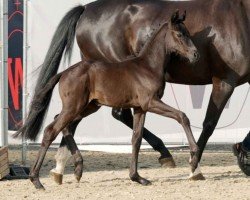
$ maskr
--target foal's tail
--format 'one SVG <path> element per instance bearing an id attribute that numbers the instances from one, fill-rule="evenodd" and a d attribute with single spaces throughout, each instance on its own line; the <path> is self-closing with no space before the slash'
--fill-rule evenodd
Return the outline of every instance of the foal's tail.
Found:
<path id="1" fill-rule="evenodd" d="M 48 83 L 46 84 L 44 88 L 40 89 L 34 97 L 31 103 L 30 110 L 27 118 L 23 126 L 15 133 L 13 137 L 24 136 L 26 139 L 35 140 L 40 130 L 43 123 L 44 117 L 49 106 L 50 100 L 55 86 L 59 81 L 62 74 L 61 72 L 50 79 Z"/>
<path id="2" fill-rule="evenodd" d="M 78 21 L 85 9 L 85 6 L 77 6 L 70 10 L 64 17 L 59 24 L 51 42 L 49 49 L 47 53 L 39 75 L 31 105 L 27 120 L 23 126 L 14 136 L 22 135 L 28 139 L 35 140 L 43 123 L 44 118 L 51 98 L 54 85 L 59 80 L 59 76 L 56 76 L 64 51 L 67 58 L 70 59 L 72 51 L 75 35 L 76 26 Z M 50 80 L 49 84 L 45 84 Z"/>

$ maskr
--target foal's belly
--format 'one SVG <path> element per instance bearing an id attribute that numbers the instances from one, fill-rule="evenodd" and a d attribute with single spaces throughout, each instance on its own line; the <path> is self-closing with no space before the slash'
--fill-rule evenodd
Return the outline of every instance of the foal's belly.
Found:
<path id="1" fill-rule="evenodd" d="M 98 98 L 98 100 L 95 100 L 96 104 L 100 106 L 102 106 L 102 105 L 114 108 L 125 108 L 123 109 L 130 108 L 141 107 L 141 105 L 139 103 L 132 99 L 116 99 L 112 97 L 110 98 L 106 98 L 107 97 L 103 98 Z"/>
<path id="2" fill-rule="evenodd" d="M 90 88 L 90 101 L 95 100 L 98 104 L 113 107 L 124 108 L 137 107 L 141 107 L 151 96 L 157 92 L 157 86 L 153 87 L 153 85 L 156 85 L 152 79 L 151 84 L 152 82 L 152 87 L 148 88 L 147 84 L 145 84 L 145 76 L 141 73 L 140 66 L 133 66 L 133 64 L 127 64 L 117 66 L 114 64 L 103 63 L 95 63 L 95 66 L 91 67 L 89 75 L 91 81 Z"/>
<path id="3" fill-rule="evenodd" d="M 120 108 L 124 108 L 137 107 L 141 105 L 139 105 L 138 96 L 140 94 L 136 94 L 132 87 L 128 86 L 128 84 L 123 84 L 116 82 L 118 83 L 113 84 L 111 83 L 103 85 L 97 85 L 94 91 L 91 92 L 90 96 L 91 100 L 94 99 L 98 104 L 113 107 Z"/>

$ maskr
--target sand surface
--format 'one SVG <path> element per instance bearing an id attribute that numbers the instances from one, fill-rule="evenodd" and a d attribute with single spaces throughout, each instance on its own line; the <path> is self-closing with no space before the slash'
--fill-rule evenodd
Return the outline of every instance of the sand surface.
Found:
<path id="1" fill-rule="evenodd" d="M 56 150 L 50 150 L 47 155 L 41 171 L 41 182 L 45 185 L 46 191 L 37 191 L 29 180 L 23 180 L 1 181 L 0 184 L 1 189 L 0 198 L 8 200 L 15 199 L 34 199 L 38 200 L 69 199 L 128 199 L 210 199 L 250 199 L 250 179 L 243 175 L 236 164 L 236 160 L 230 150 L 213 148 L 206 152 L 203 157 L 201 165 L 203 173 L 207 180 L 203 181 L 191 181 L 187 180 L 190 170 L 188 163 L 189 155 L 187 150 L 182 151 L 178 150 L 173 151 L 173 155 L 177 164 L 177 168 L 173 169 L 161 168 L 158 162 L 158 158 L 159 154 L 155 152 L 140 152 L 139 169 L 140 175 L 152 181 L 152 186 L 142 186 L 130 181 L 128 177 L 128 169 L 130 161 L 130 154 L 114 154 L 98 152 L 82 152 L 84 159 L 84 173 L 80 183 L 76 182 L 73 173 L 74 168 L 71 161 L 68 162 L 62 186 L 55 184 L 49 176 L 49 171 L 54 167 L 55 163 L 54 157 Z M 10 157 L 10 162 L 16 164 L 20 163 L 20 150 L 13 148 L 9 151 Z M 33 164 L 38 151 L 34 149 L 28 151 L 28 165 Z"/>

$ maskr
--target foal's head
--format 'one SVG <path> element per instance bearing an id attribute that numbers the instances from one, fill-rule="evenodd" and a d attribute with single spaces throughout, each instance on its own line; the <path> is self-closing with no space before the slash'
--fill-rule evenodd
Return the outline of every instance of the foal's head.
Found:
<path id="1" fill-rule="evenodd" d="M 165 40 L 166 44 L 166 48 L 169 54 L 170 53 L 175 53 L 183 57 L 183 58 L 187 58 L 190 62 L 191 63 L 196 62 L 199 58 L 199 54 L 191 39 L 190 38 L 190 34 L 186 27 L 184 23 L 186 16 L 186 10 L 185 13 L 181 16 L 179 16 L 179 12 L 178 10 L 172 15 L 171 20 L 172 21 L 168 23 L 168 28 L 166 34 Z"/>

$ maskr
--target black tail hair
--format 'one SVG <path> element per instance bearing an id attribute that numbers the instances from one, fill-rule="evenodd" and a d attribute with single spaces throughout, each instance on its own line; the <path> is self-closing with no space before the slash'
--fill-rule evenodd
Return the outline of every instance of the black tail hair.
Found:
<path id="1" fill-rule="evenodd" d="M 27 118 L 24 124 L 14 135 L 14 137 L 18 137 L 20 134 L 26 138 L 34 141 L 36 138 L 40 130 L 43 123 L 44 117 L 49 106 L 50 101 L 55 85 L 59 82 L 60 78 L 62 75 L 62 73 L 60 73 L 51 78 L 49 82 L 46 84 L 44 88 L 40 89 L 39 93 L 37 93 L 36 97 L 35 95 L 30 106 L 30 110 Z"/>
<path id="2" fill-rule="evenodd" d="M 74 42 L 76 25 L 78 21 L 85 9 L 85 6 L 78 6 L 71 9 L 64 17 L 59 24 L 51 42 L 49 49 L 47 53 L 39 75 L 38 80 L 36 84 L 35 91 L 31 104 L 29 112 L 28 117 L 25 122 L 21 129 L 17 131 L 14 137 L 18 137 L 20 135 L 24 136 L 26 139 L 35 140 L 41 128 L 51 99 L 54 86 L 58 82 L 61 75 L 56 75 L 64 52 L 65 50 L 65 56 L 70 59 Z"/>

